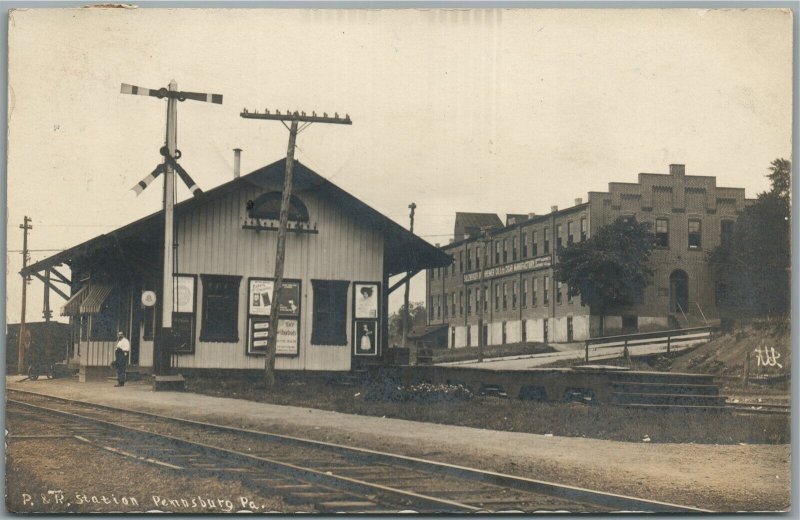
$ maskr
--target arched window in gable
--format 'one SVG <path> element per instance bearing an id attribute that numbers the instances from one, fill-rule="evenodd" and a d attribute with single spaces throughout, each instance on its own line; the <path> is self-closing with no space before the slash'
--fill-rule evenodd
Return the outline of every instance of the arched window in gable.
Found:
<path id="1" fill-rule="evenodd" d="M 272 191 L 261 195 L 252 201 L 248 201 L 247 205 L 248 217 L 256 219 L 279 220 L 282 195 L 282 192 L 276 191 Z M 288 216 L 289 221 L 301 222 L 305 223 L 309 222 L 309 216 L 307 208 L 303 202 L 296 195 L 291 195 L 290 200 Z"/>

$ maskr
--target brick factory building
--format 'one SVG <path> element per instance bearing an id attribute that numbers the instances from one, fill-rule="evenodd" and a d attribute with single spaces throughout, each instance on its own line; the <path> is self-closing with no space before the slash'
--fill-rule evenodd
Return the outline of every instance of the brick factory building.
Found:
<path id="1" fill-rule="evenodd" d="M 611 182 L 607 192 L 589 192 L 588 203 L 576 198 L 574 206 L 560 210 L 554 205 L 548 215 L 508 215 L 504 227 L 498 216 L 491 214 L 457 213 L 453 242 L 440 248 L 452 257 L 451 266 L 427 270 L 427 300 L 429 325 L 448 324 L 447 344 L 449 348 L 479 345 L 478 333 L 482 330 L 485 345 L 531 342 L 572 342 L 598 336 L 696 326 L 719 321 L 708 253 L 732 232 L 736 218 L 750 202 L 742 188 L 717 187 L 715 177 L 686 175 L 684 165 L 669 165 L 670 174 L 640 173 L 636 183 Z M 559 248 L 584 240 L 619 217 L 634 217 L 637 221 L 651 223 L 657 242 L 650 259 L 653 276 L 638 304 L 608 310 L 605 316 L 594 315 L 578 296 L 569 297 L 566 285 L 555 279 Z M 484 277 L 484 308 L 482 317 L 478 314 L 481 271 Z M 481 228 L 491 228 L 486 243 L 481 240 Z"/>

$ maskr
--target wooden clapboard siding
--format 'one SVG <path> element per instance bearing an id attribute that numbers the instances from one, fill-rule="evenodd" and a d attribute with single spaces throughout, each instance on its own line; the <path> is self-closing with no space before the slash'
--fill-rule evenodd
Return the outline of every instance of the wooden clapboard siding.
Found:
<path id="1" fill-rule="evenodd" d="M 273 277 L 277 232 L 241 229 L 246 213 L 246 203 L 268 190 L 251 186 L 209 202 L 180 217 L 177 222 L 178 254 L 178 272 L 186 274 L 217 274 L 242 276 L 239 295 L 238 343 L 203 342 L 199 340 L 201 328 L 203 284 L 198 276 L 195 338 L 195 353 L 175 357 L 175 368 L 263 368 L 265 358 L 246 355 L 248 277 Z M 300 197 L 307 206 L 312 224 L 317 223 L 318 234 L 288 234 L 284 278 L 301 280 L 300 352 L 297 357 L 277 357 L 276 364 L 277 369 L 314 370 L 346 370 L 350 368 L 351 346 L 311 345 L 313 297 L 312 279 L 382 282 L 383 273 L 383 234 L 359 223 L 341 208 L 320 197 L 301 193 Z M 347 333 L 351 340 L 352 284 L 348 290 Z"/>

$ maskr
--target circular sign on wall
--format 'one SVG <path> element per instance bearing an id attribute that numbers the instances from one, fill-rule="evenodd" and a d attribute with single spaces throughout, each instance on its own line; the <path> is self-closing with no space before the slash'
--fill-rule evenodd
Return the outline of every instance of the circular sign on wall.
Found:
<path id="1" fill-rule="evenodd" d="M 144 306 L 149 307 L 155 305 L 156 301 L 156 295 L 154 291 L 147 290 L 142 292 L 141 301 Z"/>

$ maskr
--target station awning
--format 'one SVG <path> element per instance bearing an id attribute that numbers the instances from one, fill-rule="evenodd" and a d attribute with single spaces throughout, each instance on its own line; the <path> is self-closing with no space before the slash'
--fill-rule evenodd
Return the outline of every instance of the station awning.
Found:
<path id="1" fill-rule="evenodd" d="M 88 293 L 85 298 L 79 306 L 80 313 L 96 313 L 100 312 L 102 306 L 106 299 L 113 290 L 113 286 L 101 284 L 90 284 L 89 287 Z"/>
<path id="2" fill-rule="evenodd" d="M 79 307 L 81 303 L 85 297 L 87 293 L 88 286 L 83 286 L 74 294 L 69 298 L 62 307 L 61 312 L 61 316 L 75 316 L 79 314 Z"/>

